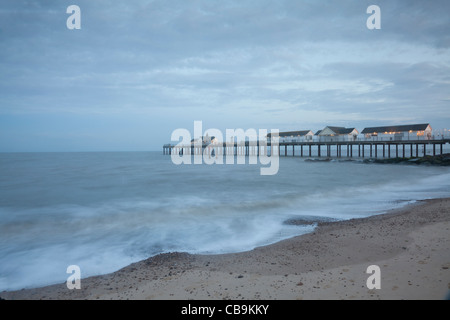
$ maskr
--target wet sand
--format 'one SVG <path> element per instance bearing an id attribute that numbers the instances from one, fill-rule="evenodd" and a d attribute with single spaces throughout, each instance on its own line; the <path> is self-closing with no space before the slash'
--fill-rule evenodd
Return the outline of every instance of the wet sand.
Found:
<path id="1" fill-rule="evenodd" d="M 265 299 L 269 300 L 284 299 L 445 299 L 450 289 L 450 199 L 428 200 L 380 215 L 346 221 L 321 223 L 313 233 L 296 237 L 246 252 L 220 255 L 193 255 L 185 253 L 172 253 L 159 255 L 126 267 L 114 273 L 82 279 L 80 290 L 69 290 L 65 283 L 39 288 L 0 293 L 2 299 L 218 299 Z M 367 268 L 371 265 L 380 266 L 380 289 L 369 289 L 366 284 L 368 277 Z"/>

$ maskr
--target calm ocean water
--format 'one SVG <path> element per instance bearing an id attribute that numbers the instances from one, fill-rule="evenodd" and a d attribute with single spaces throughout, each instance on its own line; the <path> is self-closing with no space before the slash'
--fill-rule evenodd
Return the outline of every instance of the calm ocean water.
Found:
<path id="1" fill-rule="evenodd" d="M 306 162 L 301 158 L 280 157 L 280 169 L 276 176 L 263 176 L 259 174 L 260 165 L 173 165 L 169 156 L 164 156 L 159 152 L 125 152 L 121 153 L 34 153 L 0 154 L 0 291 L 65 282 L 68 276 L 66 270 L 69 265 L 80 265 L 82 277 L 112 272 L 129 264 L 163 252 L 184 251 L 195 253 L 218 253 L 243 251 L 290 237 L 312 231 L 316 225 L 312 222 L 325 219 L 336 220 L 370 216 L 421 199 L 450 196 L 450 169 L 442 167 L 364 164 L 358 161 Z M 306 225 L 288 225 L 285 220 L 305 217 Z"/>

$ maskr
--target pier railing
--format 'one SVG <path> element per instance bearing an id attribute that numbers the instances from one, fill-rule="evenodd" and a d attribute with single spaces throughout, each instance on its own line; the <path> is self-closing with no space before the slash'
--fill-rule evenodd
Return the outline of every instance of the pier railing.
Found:
<path id="1" fill-rule="evenodd" d="M 181 145 L 177 144 L 165 144 L 163 147 L 163 154 L 171 155 L 172 153 L 198 155 L 207 152 L 214 152 L 217 154 L 230 155 L 272 155 L 310 157 L 343 157 L 376 158 L 381 157 L 385 158 L 398 157 L 422 157 L 428 155 L 444 154 L 444 146 L 450 144 L 450 138 L 443 137 L 437 140 L 435 136 L 429 137 L 417 137 L 416 135 L 415 139 L 389 139 L 381 138 L 377 139 L 369 138 L 359 138 L 350 140 L 336 139 L 317 139 L 301 141 L 289 141 L 283 140 L 273 144 L 270 140 L 210 143 Z"/>
<path id="2" fill-rule="evenodd" d="M 345 136 L 326 136 L 309 138 L 301 137 L 280 137 L 279 140 L 280 143 L 298 142 L 379 142 L 393 142 L 416 141 L 443 140 L 447 140 L 450 139 L 450 135 L 446 136 L 437 135 L 427 136 L 422 136 L 410 135 L 412 136 L 398 137 L 397 138 L 391 137 L 385 137 L 377 136 L 365 137 L 357 136 L 353 137 Z"/>

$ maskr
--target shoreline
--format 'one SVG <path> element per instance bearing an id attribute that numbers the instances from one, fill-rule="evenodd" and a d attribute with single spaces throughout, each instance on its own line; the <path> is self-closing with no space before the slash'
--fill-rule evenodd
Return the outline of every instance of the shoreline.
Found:
<path id="1" fill-rule="evenodd" d="M 364 218 L 319 223 L 315 231 L 244 252 L 212 255 L 201 255 L 175 252 L 158 255 L 132 264 L 113 273 L 81 279 L 81 290 L 69 290 L 65 283 L 30 289 L 0 292 L 2 299 L 149 299 L 175 299 L 179 300 L 196 299 L 214 300 L 229 299 L 237 300 L 316 299 L 445 299 L 450 289 L 450 198 L 422 200 L 388 212 Z M 367 289 L 366 282 L 369 275 L 366 271 L 369 265 L 379 265 L 381 272 L 381 289 Z"/>

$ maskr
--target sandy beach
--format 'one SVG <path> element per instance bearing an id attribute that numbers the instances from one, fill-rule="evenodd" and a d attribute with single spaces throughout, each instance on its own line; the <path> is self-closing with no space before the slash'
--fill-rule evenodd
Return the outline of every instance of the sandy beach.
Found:
<path id="1" fill-rule="evenodd" d="M 0 293 L 2 299 L 203 299 L 231 299 L 235 300 L 258 299 L 288 299 L 445 299 L 450 289 L 450 199 L 434 199 L 419 202 L 401 209 L 367 218 L 320 224 L 313 233 L 300 236 L 246 252 L 220 255 L 193 255 L 185 253 L 171 253 L 159 255 L 126 267 L 114 273 L 82 279 L 80 290 L 69 290 L 65 283 L 39 288 Z M 369 265 L 378 265 L 381 272 L 380 289 L 369 289 L 365 283 L 370 275 L 366 272 Z"/>

